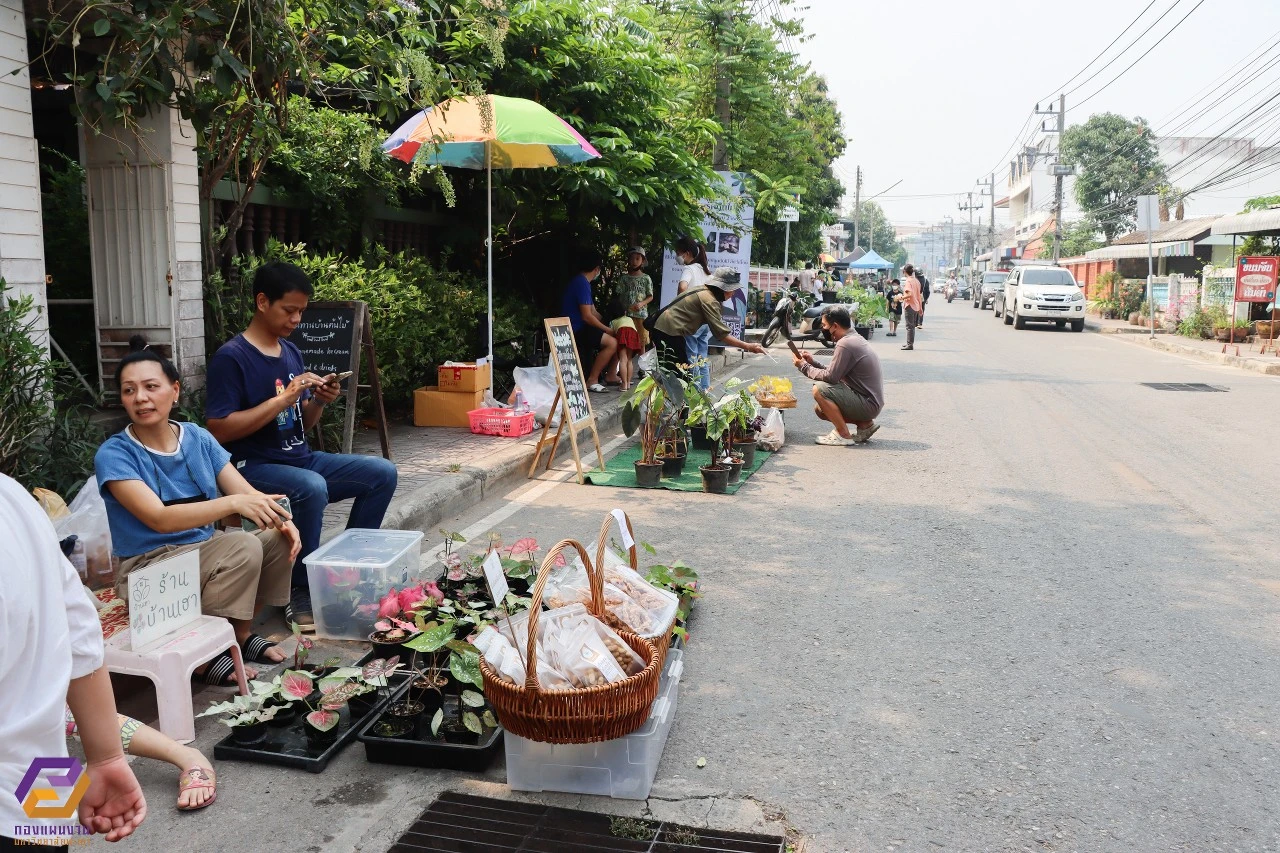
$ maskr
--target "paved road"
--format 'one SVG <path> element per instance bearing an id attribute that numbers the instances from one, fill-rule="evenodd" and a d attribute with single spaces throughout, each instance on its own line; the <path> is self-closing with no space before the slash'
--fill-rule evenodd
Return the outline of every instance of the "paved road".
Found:
<path id="1" fill-rule="evenodd" d="M 816 851 L 954 850 L 1135 851 L 1280 850 L 1280 674 L 1280 569 L 1275 558 L 1272 457 L 1280 386 L 1275 379 L 1188 361 L 1094 335 L 1044 329 L 1014 330 L 964 302 L 933 301 L 915 352 L 900 352 L 898 339 L 875 337 L 887 381 L 883 428 L 868 447 L 829 448 L 812 445 L 820 425 L 803 407 L 788 415 L 790 446 L 734 497 L 557 485 L 539 488 L 526 505 L 493 500 L 452 522 L 459 530 L 500 512 L 494 527 L 506 537 L 593 537 L 604 511 L 617 504 L 631 512 L 640 538 L 703 569 L 707 596 L 695 617 L 678 714 L 649 809 L 730 826 L 782 813 Z M 156 832 L 215 832 L 235 850 L 276 849 L 269 835 L 287 831 L 297 848 L 383 850 L 441 788 L 485 787 L 450 774 L 370 767 L 352 750 L 319 778 L 223 763 L 228 789 L 211 812 L 178 820 L 158 801 Z M 1206 382 L 1229 388 L 1228 393 L 1182 393 L 1145 389 L 1140 382 Z M 747 361 L 745 376 L 780 370 L 764 358 Z M 168 775 L 147 770 L 149 791 Z"/>

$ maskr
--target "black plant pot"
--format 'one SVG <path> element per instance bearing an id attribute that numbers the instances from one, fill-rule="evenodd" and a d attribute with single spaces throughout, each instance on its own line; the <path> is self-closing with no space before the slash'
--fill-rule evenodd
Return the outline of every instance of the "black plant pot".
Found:
<path id="1" fill-rule="evenodd" d="M 753 468 L 755 464 L 756 448 L 755 439 L 739 442 L 735 441 L 733 446 L 734 452 L 742 454 L 743 460 L 743 468 L 749 470 Z"/>
<path id="2" fill-rule="evenodd" d="M 238 744 L 251 744 L 259 742 L 264 739 L 267 733 L 268 727 L 266 721 L 249 725 L 236 726 L 231 728 L 231 736 L 234 742 Z"/>
<path id="3" fill-rule="evenodd" d="M 405 733 L 411 736 L 416 736 L 419 730 L 425 710 L 425 705 L 422 701 L 406 700 L 390 705 L 385 714 L 384 719 L 392 721 L 408 721 L 409 725 Z"/>
<path id="4" fill-rule="evenodd" d="M 407 699 L 422 703 L 424 707 L 422 718 L 429 718 L 435 711 L 441 707 L 444 691 L 449 690 L 453 680 L 445 675 L 442 682 L 438 684 L 438 689 L 431 687 L 429 682 L 423 678 L 415 679 L 405 695 Z"/>
<path id="5" fill-rule="evenodd" d="M 690 439 L 692 447 L 699 450 L 713 450 L 716 444 L 707 436 L 705 426 L 695 426 L 690 428 Z"/>
<path id="6" fill-rule="evenodd" d="M 641 487 L 655 487 L 659 485 L 664 468 L 664 463 L 647 463 L 636 461 L 634 465 L 636 481 L 637 485 Z"/>
<path id="7" fill-rule="evenodd" d="M 687 454 L 680 454 L 675 456 L 662 458 L 662 476 L 670 478 L 677 478 L 682 475 L 687 457 Z"/>
<path id="8" fill-rule="evenodd" d="M 726 493 L 730 471 L 728 467 L 701 466 L 700 471 L 702 476 L 704 492 L 722 494 Z"/>
<path id="9" fill-rule="evenodd" d="M 264 706 L 279 706 L 280 710 L 278 710 L 273 718 L 268 722 L 268 726 L 275 728 L 281 728 L 292 724 L 296 719 L 298 715 L 298 704 L 290 701 L 268 701 Z"/>
<path id="10" fill-rule="evenodd" d="M 350 605 L 339 603 L 322 606 L 321 611 L 325 627 L 331 632 L 337 633 L 347 631 L 350 627 L 352 612 Z"/>
<path id="11" fill-rule="evenodd" d="M 873 331 L 870 326 L 855 326 L 855 330 L 860 336 L 869 341 Z"/>
<path id="12" fill-rule="evenodd" d="M 369 638 L 375 658 L 388 659 L 398 656 L 402 661 L 407 660 L 412 650 L 403 648 L 403 643 L 416 637 L 417 632 L 398 642 L 384 642 L 374 639 L 378 632 L 369 634 Z"/>
<path id="13" fill-rule="evenodd" d="M 363 717 L 368 714 L 377 703 L 379 699 L 377 691 L 373 691 L 368 693 L 352 697 L 347 704 L 353 719 L 358 719 Z"/>
<path id="14" fill-rule="evenodd" d="M 740 483 L 743 466 L 743 461 L 732 461 L 728 465 L 729 471 L 728 484 Z"/>
<path id="15" fill-rule="evenodd" d="M 829 290 L 823 289 L 821 293 L 823 303 L 835 303 L 838 299 L 838 290 Z"/>
<path id="16" fill-rule="evenodd" d="M 322 750 L 331 745 L 337 740 L 339 733 L 339 728 L 337 725 L 326 731 L 322 731 L 309 724 L 304 723 L 304 727 L 308 744 L 312 747 L 317 749 Z"/>

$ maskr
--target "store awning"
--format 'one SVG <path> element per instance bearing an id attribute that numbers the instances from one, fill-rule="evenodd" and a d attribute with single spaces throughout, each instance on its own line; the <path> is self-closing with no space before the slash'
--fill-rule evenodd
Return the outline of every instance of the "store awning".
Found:
<path id="1" fill-rule="evenodd" d="M 1280 208 L 1269 209 L 1227 216 L 1223 216 L 1214 223 L 1211 230 L 1211 235 L 1245 235 L 1280 234 Z"/>
<path id="2" fill-rule="evenodd" d="M 1092 259 L 1138 259 L 1148 257 L 1148 247 L 1146 243 L 1134 243 L 1108 246 L 1086 252 L 1084 257 Z M 1154 242 L 1151 245 L 1151 256 L 1156 257 L 1188 257 L 1194 255 L 1194 241 L 1184 240 L 1180 241 Z"/>

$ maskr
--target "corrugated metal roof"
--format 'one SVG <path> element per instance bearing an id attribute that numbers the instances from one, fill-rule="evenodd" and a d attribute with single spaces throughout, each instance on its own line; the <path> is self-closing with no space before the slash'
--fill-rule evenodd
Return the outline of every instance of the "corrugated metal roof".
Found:
<path id="1" fill-rule="evenodd" d="M 1148 256 L 1147 245 L 1145 240 L 1139 244 L 1114 244 L 1086 252 L 1084 257 L 1091 259 L 1115 259 L 1144 258 Z M 1194 255 L 1194 240 L 1180 240 L 1178 241 L 1152 241 L 1151 252 L 1153 257 L 1184 257 Z"/>
<path id="2" fill-rule="evenodd" d="M 1216 235 L 1280 233 L 1280 207 L 1270 209 L 1220 217 L 1213 225 L 1211 233 Z"/>
<path id="3" fill-rule="evenodd" d="M 1208 234 L 1213 226 L 1221 217 L 1207 216 L 1164 223 L 1152 232 L 1152 242 L 1163 242 L 1199 239 Z M 1111 242 L 1112 246 L 1147 242 L 1147 235 L 1145 231 L 1136 231 L 1117 238 Z"/>

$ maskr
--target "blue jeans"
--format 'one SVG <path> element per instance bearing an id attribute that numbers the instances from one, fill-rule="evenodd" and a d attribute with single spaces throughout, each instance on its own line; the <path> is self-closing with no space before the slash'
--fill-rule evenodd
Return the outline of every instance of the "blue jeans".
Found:
<path id="1" fill-rule="evenodd" d="M 703 391 L 710 390 L 710 376 L 709 363 L 707 363 L 710 339 L 710 333 L 709 326 L 703 325 L 692 335 L 685 336 L 687 355 L 691 363 L 696 359 L 700 359 L 704 363 L 692 369 L 691 373 Z"/>
<path id="2" fill-rule="evenodd" d="M 308 587 L 307 573 L 303 560 L 319 547 L 325 509 L 332 502 L 356 498 L 346 527 L 379 529 L 395 490 L 398 476 L 394 463 L 380 457 L 314 452 L 301 466 L 247 461 L 238 470 L 253 487 L 267 494 L 286 494 L 290 500 L 293 520 L 300 533 L 301 549 L 293 567 L 292 582 L 293 587 Z"/>

